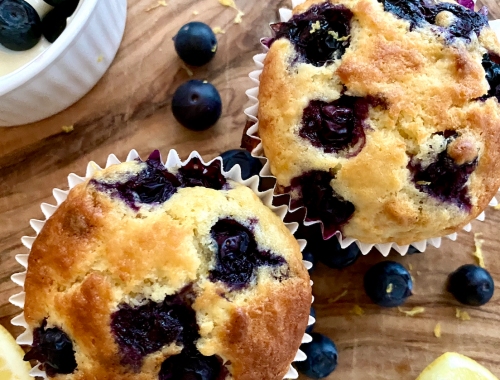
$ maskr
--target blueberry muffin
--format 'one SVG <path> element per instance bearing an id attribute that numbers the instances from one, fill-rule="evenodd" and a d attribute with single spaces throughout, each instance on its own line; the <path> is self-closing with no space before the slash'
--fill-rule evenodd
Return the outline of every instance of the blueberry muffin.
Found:
<path id="1" fill-rule="evenodd" d="M 38 360 L 49 377 L 61 379 L 148 379 L 247 380 L 263 379 L 282 380 L 299 348 L 307 323 L 312 298 L 309 276 L 302 262 L 298 244 L 281 220 L 266 207 L 250 189 L 221 175 L 220 160 L 204 167 L 196 157 L 180 169 L 165 169 L 156 151 L 146 162 L 138 160 L 109 167 L 71 190 L 67 198 L 46 223 L 32 247 L 25 285 L 25 318 L 33 334 L 33 345 L 24 360 Z"/>
<path id="2" fill-rule="evenodd" d="M 461 229 L 484 210 L 500 186 L 500 45 L 488 22 L 485 8 L 477 13 L 453 1 L 423 0 L 309 0 L 295 8 L 289 21 L 272 25 L 274 37 L 266 41 L 270 49 L 265 61 L 259 92 L 259 134 L 273 174 L 278 179 L 278 192 L 291 194 L 291 207 L 306 206 L 308 220 L 321 221 L 324 226 L 324 237 L 329 238 L 337 231 L 366 243 L 396 242 L 401 245 L 450 234 Z"/>

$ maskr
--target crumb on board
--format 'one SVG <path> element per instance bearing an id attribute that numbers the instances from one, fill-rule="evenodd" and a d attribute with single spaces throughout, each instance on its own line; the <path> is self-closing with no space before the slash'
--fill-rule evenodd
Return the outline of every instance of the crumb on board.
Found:
<path id="1" fill-rule="evenodd" d="M 439 323 L 437 323 L 434 329 L 434 333 L 435 337 L 440 338 L 441 336 L 441 324 Z"/>
<path id="2" fill-rule="evenodd" d="M 400 307 L 398 307 L 398 310 L 408 316 L 412 317 L 418 314 L 424 313 L 426 308 L 417 306 L 418 307 L 413 307 L 413 309 L 406 311 L 408 310 L 404 310 Z"/>
<path id="3" fill-rule="evenodd" d="M 236 10 L 237 12 L 237 14 L 234 20 L 235 25 L 236 24 L 240 24 L 242 21 L 242 17 L 246 14 L 239 9 L 238 9 L 234 1 L 235 0 L 219 0 L 219 3 L 223 5 L 223 6 L 230 7 Z"/>
<path id="4" fill-rule="evenodd" d="M 209 82 L 206 80 L 204 80 L 203 83 L 206 84 Z"/>
<path id="5" fill-rule="evenodd" d="M 414 276 L 412 275 L 410 275 L 413 283 L 414 285 L 416 281 Z"/>
<path id="6" fill-rule="evenodd" d="M 198 14 L 199 16 L 199 12 L 195 10 L 194 12 L 193 10 L 193 15 L 197 16 Z"/>
<path id="7" fill-rule="evenodd" d="M 344 290 L 341 294 L 334 298 L 327 299 L 329 304 L 337 302 L 337 301 L 348 294 L 348 290 Z"/>
<path id="8" fill-rule="evenodd" d="M 149 12 L 160 7 L 166 7 L 167 5 L 167 4 L 166 0 L 158 0 L 156 4 L 147 9 L 146 8 L 146 12 Z"/>
<path id="9" fill-rule="evenodd" d="M 351 313 L 355 314 L 356 315 L 360 316 L 364 315 L 365 312 L 364 311 L 359 305 L 354 305 L 353 310 L 352 308 Z"/>
<path id="10" fill-rule="evenodd" d="M 412 271 L 413 270 L 413 266 L 410 262 L 409 264 L 409 270 Z"/>
<path id="11" fill-rule="evenodd" d="M 492 208 L 496 209 L 494 210 L 500 210 L 500 203 Z"/>
<path id="12" fill-rule="evenodd" d="M 217 45 L 216 45 L 210 50 L 215 53 L 217 50 Z"/>
<path id="13" fill-rule="evenodd" d="M 69 133 L 73 131 L 74 130 L 74 126 L 72 125 L 68 125 L 70 126 L 62 126 L 62 131 L 65 133 Z"/>
<path id="14" fill-rule="evenodd" d="M 457 318 L 463 321 L 470 321 L 471 319 L 470 315 L 465 311 L 463 311 L 458 308 L 456 308 L 456 318 Z"/>
<path id="15" fill-rule="evenodd" d="M 483 255 L 482 246 L 484 242 L 484 240 L 479 238 L 483 234 L 481 233 L 475 233 L 474 235 L 475 249 L 474 255 L 478 263 L 478 264 L 481 268 L 485 268 L 484 256 Z"/>
<path id="16" fill-rule="evenodd" d="M 420 276 L 421 274 L 421 272 L 420 271 L 416 271 L 417 276 Z"/>
<path id="17" fill-rule="evenodd" d="M 226 32 L 220 27 L 217 26 L 212 29 L 215 35 L 216 34 L 225 34 Z"/>
<path id="18" fill-rule="evenodd" d="M 387 286 L 386 291 L 386 293 L 392 293 L 393 289 L 393 284 L 391 283 Z"/>
<path id="19" fill-rule="evenodd" d="M 100 63 L 104 60 L 104 58 L 102 55 L 97 58 L 97 62 Z"/>

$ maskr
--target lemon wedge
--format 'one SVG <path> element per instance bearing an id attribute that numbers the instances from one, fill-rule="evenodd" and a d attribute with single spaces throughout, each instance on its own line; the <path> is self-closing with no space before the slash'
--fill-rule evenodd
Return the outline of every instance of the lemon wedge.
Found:
<path id="1" fill-rule="evenodd" d="M 29 362 L 23 362 L 24 352 L 11 335 L 1 324 L 0 327 L 0 380 L 32 380 L 34 379 L 28 375 L 31 368 Z"/>
<path id="2" fill-rule="evenodd" d="M 420 375 L 416 380 L 498 380 L 491 372 L 473 360 L 465 356 L 455 353 L 445 353 L 428 366 Z"/>

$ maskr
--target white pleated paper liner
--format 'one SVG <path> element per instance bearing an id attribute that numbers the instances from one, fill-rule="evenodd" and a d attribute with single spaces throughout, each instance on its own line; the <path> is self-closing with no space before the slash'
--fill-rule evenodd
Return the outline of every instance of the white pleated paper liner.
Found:
<path id="1" fill-rule="evenodd" d="M 222 160 L 219 156 L 206 164 L 198 152 L 192 152 L 187 160 L 183 162 L 175 150 L 171 150 L 164 165 L 168 168 L 178 168 L 185 165 L 193 158 L 199 158 L 205 167 L 216 160 L 220 160 L 222 173 L 226 177 L 251 188 L 263 203 L 268 207 L 283 221 L 288 211 L 286 205 L 276 207 L 272 205 L 274 188 L 263 192 L 258 191 L 259 179 L 257 175 L 243 181 L 241 175 L 241 169 L 239 165 L 235 165 L 228 173 L 222 169 Z M 45 223 L 66 199 L 72 188 L 92 177 L 94 173 L 104 170 L 94 162 L 89 162 L 85 176 L 81 177 L 73 173 L 68 176 L 69 190 L 54 189 L 53 194 L 57 205 L 42 203 L 41 208 L 46 220 L 31 220 L 30 224 L 37 235 L 33 237 L 26 236 L 21 239 L 24 246 L 30 249 Z M 16 340 L 19 345 L 31 345 L 33 341 L 33 332 L 30 330 L 23 313 L 12 319 L 12 325 L 21 326 L 27 329 Z M 11 278 L 13 282 L 24 288 L 27 271 L 29 253 L 16 255 L 16 259 L 26 270 L 21 273 L 14 274 Z M 8 301 L 20 308 L 24 308 L 25 298 L 25 291 L 11 297 Z M 40 363 L 30 371 L 30 376 L 47 378 L 46 373 L 40 369 Z M 110 154 L 105 167 L 122 163 L 115 155 Z M 298 379 L 298 372 L 291 366 L 284 378 L 289 379 Z M 127 162 L 140 158 L 136 150 L 131 150 L 126 159 Z M 298 228 L 298 223 L 284 223 L 293 235 Z M 300 349 L 294 358 L 294 362 L 306 360 L 306 356 Z M 302 343 L 308 343 L 313 340 L 309 334 L 303 334 Z M 297 240 L 302 251 L 306 245 L 306 240 Z M 312 268 L 312 263 L 303 260 L 304 265 L 308 269 Z M 315 323 L 315 319 L 309 315 L 308 325 Z"/>
<path id="2" fill-rule="evenodd" d="M 253 57 L 257 69 L 249 74 L 250 78 L 257 86 L 245 91 L 252 105 L 245 110 L 245 113 L 254 124 L 246 132 L 249 137 L 258 141 L 258 145 L 251 152 L 252 156 L 265 160 L 265 164 L 260 174 L 263 177 L 268 177 L 275 178 L 271 172 L 269 162 L 265 156 L 263 150 L 262 142 L 258 136 L 259 126 L 258 114 L 259 104 L 258 98 L 260 83 L 260 79 L 264 66 L 264 61 L 267 55 L 269 48 L 264 44 L 265 38 L 260 40 L 264 53 L 258 54 Z M 341 231 L 335 233 L 342 248 L 345 248 L 356 242 L 363 255 L 368 254 L 374 247 L 381 252 L 383 256 L 388 256 L 392 248 L 403 256 L 407 253 L 410 245 L 412 245 L 421 252 L 425 251 L 428 245 L 432 245 L 437 248 L 441 247 L 442 237 L 438 237 L 424 240 L 418 242 L 414 242 L 409 245 L 399 245 L 395 243 L 375 244 L 369 244 L 361 242 L 356 239 L 348 237 L 343 237 Z M 286 22 L 290 20 L 292 16 L 292 10 L 283 8 L 279 10 L 281 22 Z M 490 22 L 492 29 L 496 31 L 500 38 L 500 20 Z M 322 221 L 308 221 L 304 219 L 303 223 L 307 226 L 320 223 L 322 232 L 324 229 Z M 304 0 L 292 0 L 292 9 L 306 1 Z M 456 241 L 457 236 L 457 232 L 443 237 Z M 476 219 L 480 221 L 486 220 L 484 210 Z M 498 203 L 494 196 L 489 205 L 495 207 Z M 289 211 L 294 212 L 304 207 L 293 208 L 289 203 Z M 472 231 L 470 222 L 463 229 L 468 232 Z"/>

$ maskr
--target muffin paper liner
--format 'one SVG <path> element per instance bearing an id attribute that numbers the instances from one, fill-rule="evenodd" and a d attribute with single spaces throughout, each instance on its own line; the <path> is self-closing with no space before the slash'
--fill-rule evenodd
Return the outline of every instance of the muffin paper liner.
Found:
<path id="1" fill-rule="evenodd" d="M 228 173 L 222 169 L 222 160 L 219 156 L 206 164 L 199 153 L 195 151 L 191 153 L 186 161 L 182 161 L 175 150 L 170 150 L 165 164 L 166 168 L 178 168 L 183 166 L 193 158 L 199 158 L 205 167 L 216 160 L 221 161 L 221 171 L 225 177 L 242 184 L 252 189 L 262 202 L 269 208 L 283 221 L 288 211 L 286 205 L 276 207 L 272 205 L 274 188 L 263 192 L 258 191 L 259 179 L 257 175 L 245 180 L 242 179 L 240 165 L 235 165 Z M 41 209 L 46 219 L 42 221 L 31 219 L 30 224 L 37 236 L 46 222 L 66 199 L 72 188 L 90 178 L 96 172 L 104 169 L 92 161 L 87 164 L 86 176 L 82 177 L 72 173 L 68 177 L 69 190 L 53 189 L 53 196 L 58 204 L 54 205 L 41 203 Z M 12 319 L 11 323 L 16 326 L 21 326 L 26 329 L 16 340 L 19 345 L 33 345 L 33 332 L 29 327 L 24 317 L 24 312 Z M 29 253 L 16 255 L 16 259 L 26 270 L 21 273 L 14 274 L 11 278 L 13 282 L 24 288 L 27 271 Z M 8 300 L 14 305 L 23 309 L 25 301 L 25 291 L 13 296 Z M 45 372 L 39 368 L 40 363 L 31 370 L 30 376 L 48 378 Z M 30 250 L 37 237 L 24 236 L 21 240 L 23 245 Z M 113 154 L 109 154 L 105 168 L 122 162 Z M 284 379 L 298 379 L 298 373 L 291 365 Z M 299 227 L 298 223 L 283 223 L 293 235 Z M 125 161 L 133 161 L 140 157 L 136 150 L 131 150 Z M 304 361 L 308 357 L 299 349 L 293 361 Z M 308 343 L 312 341 L 311 336 L 305 333 L 302 339 L 302 343 Z M 298 242 L 302 251 L 308 242 L 300 238 Z M 304 266 L 308 269 L 312 268 L 312 263 L 303 260 Z M 310 315 L 308 325 L 315 324 L 315 319 Z"/>
<path id="2" fill-rule="evenodd" d="M 251 103 L 251 106 L 245 109 L 245 113 L 254 124 L 247 130 L 246 134 L 254 140 L 259 141 L 258 145 L 252 150 L 251 155 L 266 162 L 260 173 L 260 177 L 267 177 L 276 179 L 271 172 L 268 159 L 265 157 L 261 140 L 258 136 L 259 126 L 258 113 L 259 105 L 258 94 L 259 96 L 260 79 L 264 66 L 264 62 L 269 49 L 263 42 L 267 39 L 262 37 L 261 42 L 264 53 L 258 54 L 253 57 L 257 69 L 249 74 L 250 79 L 257 85 L 245 92 Z M 442 237 L 432 238 L 412 243 L 408 245 L 399 245 L 395 243 L 375 244 L 364 243 L 356 239 L 342 235 L 339 230 L 335 234 L 342 248 L 346 248 L 355 242 L 364 256 L 375 247 L 385 257 L 389 255 L 392 248 L 403 256 L 407 253 L 410 245 L 415 246 L 420 252 L 424 252 L 429 244 L 437 248 L 441 247 Z M 291 9 L 279 8 L 280 21 L 283 22 L 290 20 L 293 14 Z M 500 38 L 500 20 L 490 21 L 490 25 Z M 324 231 L 324 227 L 322 221 L 307 221 L 304 217 L 303 224 L 306 226 L 317 224 L 321 224 L 321 230 Z M 292 0 L 292 9 L 303 3 L 307 0 Z M 293 208 L 290 201 L 288 209 L 292 213 L 306 207 L 302 206 Z M 443 236 L 453 241 L 457 240 L 457 232 L 449 235 Z M 480 221 L 485 221 L 485 212 L 483 211 L 476 219 Z M 499 203 L 494 196 L 488 206 L 495 206 Z M 463 228 L 466 232 L 470 232 L 472 228 L 470 223 Z"/>

